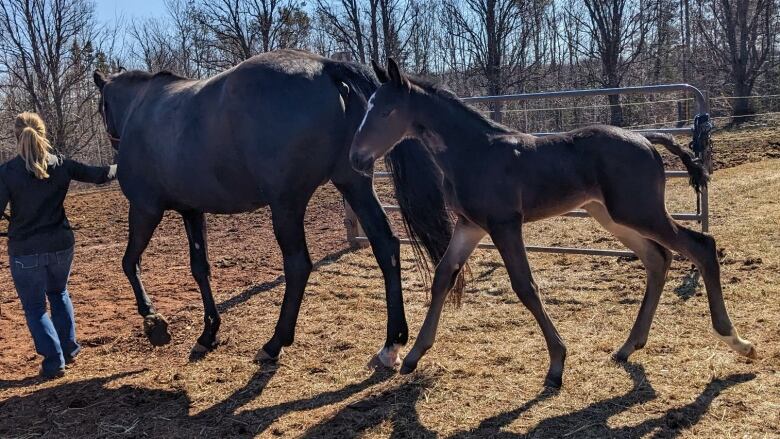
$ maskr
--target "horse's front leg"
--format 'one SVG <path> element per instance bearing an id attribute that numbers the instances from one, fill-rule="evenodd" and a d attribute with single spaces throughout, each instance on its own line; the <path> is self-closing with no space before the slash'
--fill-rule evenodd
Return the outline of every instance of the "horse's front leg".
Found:
<path id="1" fill-rule="evenodd" d="M 280 354 L 283 347 L 290 346 L 293 342 L 297 320 L 304 291 L 313 267 L 307 248 L 303 223 L 306 205 L 296 206 L 282 205 L 272 205 L 272 219 L 275 235 L 283 256 L 285 280 L 285 291 L 279 319 L 272 337 L 263 347 L 257 358 L 262 361 L 275 361 Z"/>
<path id="2" fill-rule="evenodd" d="M 431 301 L 425 320 L 413 347 L 404 360 L 400 373 L 405 374 L 413 371 L 421 358 L 432 346 L 434 342 L 440 317 L 447 295 L 453 286 L 459 274 L 467 260 L 486 233 L 483 229 L 463 218 L 459 217 L 449 244 L 441 260 L 437 266 L 432 284 Z"/>
<path id="3" fill-rule="evenodd" d="M 195 357 L 202 355 L 216 347 L 218 343 L 217 335 L 221 321 L 212 293 L 210 282 L 210 265 L 208 260 L 207 239 L 205 216 L 202 212 L 192 211 L 182 213 L 189 244 L 191 272 L 200 290 L 204 307 L 204 330 L 193 348 L 192 353 Z"/>
<path id="4" fill-rule="evenodd" d="M 371 178 L 359 176 L 355 172 L 349 183 L 336 183 L 337 187 L 341 192 L 356 214 L 372 247 L 373 252 L 384 277 L 387 312 L 387 328 L 385 344 L 369 361 L 368 367 L 372 369 L 381 366 L 393 368 L 401 365 L 400 354 L 401 347 L 407 343 L 408 337 L 408 328 L 405 315 L 401 281 L 400 252 L 400 244 L 398 239 L 393 233 L 387 217 L 378 200 L 374 191 Z"/>
<path id="5" fill-rule="evenodd" d="M 150 342 L 157 347 L 169 343 L 171 338 L 168 329 L 168 324 L 164 317 L 156 312 L 152 303 L 143 286 L 140 275 L 140 263 L 141 257 L 162 217 L 163 211 L 153 212 L 145 211 L 131 205 L 129 212 L 129 234 L 127 247 L 122 262 L 123 269 L 133 289 L 137 304 L 139 314 L 144 318 L 144 331 Z"/>

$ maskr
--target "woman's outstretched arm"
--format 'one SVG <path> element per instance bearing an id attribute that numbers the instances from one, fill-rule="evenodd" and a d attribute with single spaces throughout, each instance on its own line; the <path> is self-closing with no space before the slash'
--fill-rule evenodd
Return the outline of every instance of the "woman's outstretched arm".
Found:
<path id="1" fill-rule="evenodd" d="M 72 180 L 96 184 L 101 184 L 106 183 L 116 178 L 117 165 L 105 166 L 94 166 L 86 165 L 70 159 L 65 159 L 64 164 Z"/>

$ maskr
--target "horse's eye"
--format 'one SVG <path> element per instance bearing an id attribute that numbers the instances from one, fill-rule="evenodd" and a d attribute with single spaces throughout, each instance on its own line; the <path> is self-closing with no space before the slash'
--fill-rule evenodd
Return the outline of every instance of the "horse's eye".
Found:
<path id="1" fill-rule="evenodd" d="M 385 118 L 389 116 L 395 110 L 391 109 L 387 109 L 381 113 L 381 117 Z"/>

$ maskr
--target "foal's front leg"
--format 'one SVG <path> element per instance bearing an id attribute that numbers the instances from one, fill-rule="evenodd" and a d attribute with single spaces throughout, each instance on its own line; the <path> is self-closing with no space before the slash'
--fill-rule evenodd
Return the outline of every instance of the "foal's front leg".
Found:
<path id="1" fill-rule="evenodd" d="M 490 225 L 490 234 L 503 259 L 511 280 L 512 287 L 521 301 L 531 312 L 543 331 L 550 357 L 550 366 L 544 384 L 548 387 L 559 388 L 562 383 L 562 376 L 566 354 L 566 347 L 546 311 L 540 298 L 537 285 L 533 279 L 522 237 L 522 220 L 518 219 Z"/>
<path id="2" fill-rule="evenodd" d="M 404 360 L 400 373 L 405 374 L 412 372 L 417 366 L 420 359 L 432 346 L 434 342 L 439 320 L 445 300 L 464 264 L 486 233 L 482 228 L 459 216 L 447 249 L 436 269 L 432 285 L 431 296 L 431 303 L 422 327 L 412 349 Z"/>

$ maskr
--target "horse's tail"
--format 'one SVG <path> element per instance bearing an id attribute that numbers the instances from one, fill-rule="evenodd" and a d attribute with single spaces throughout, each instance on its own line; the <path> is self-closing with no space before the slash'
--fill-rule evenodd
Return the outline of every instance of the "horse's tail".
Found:
<path id="1" fill-rule="evenodd" d="M 705 168 L 699 160 L 695 158 L 692 153 L 684 149 L 680 144 L 676 143 L 673 137 L 669 134 L 657 133 L 643 133 L 644 137 L 654 144 L 658 144 L 664 146 L 667 150 L 681 159 L 689 175 L 689 181 L 692 187 L 698 192 L 702 188 L 707 186 L 709 176 Z"/>
<path id="2" fill-rule="evenodd" d="M 416 264 L 426 284 L 430 281 L 431 266 L 425 256 L 427 254 L 434 267 L 439 263 L 451 239 L 453 227 L 452 219 L 446 208 L 443 189 L 443 176 L 424 145 L 419 140 L 407 139 L 400 142 L 385 158 L 385 165 L 393 178 L 396 198 L 401 211 L 405 228 L 414 252 Z M 467 266 L 458 277 L 452 288 L 451 297 L 456 305 L 460 304 L 465 285 L 463 273 L 467 271 Z"/>
<path id="3" fill-rule="evenodd" d="M 393 179 L 396 197 L 400 208 L 404 225 L 414 252 L 415 262 L 426 284 L 430 281 L 431 266 L 435 267 L 441 259 L 452 235 L 453 225 L 451 218 L 446 208 L 442 186 L 443 177 L 424 145 L 417 139 L 406 139 L 399 143 L 385 158 L 385 164 Z M 359 99 L 347 99 L 347 105 L 361 105 L 364 113 L 367 100 L 381 84 L 368 68 L 356 63 L 331 61 L 325 65 L 333 79 L 347 84 L 350 94 L 359 93 Z M 452 296 L 456 304 L 459 304 L 465 284 L 461 275 L 453 287 Z"/>

